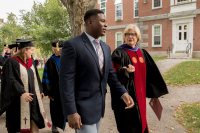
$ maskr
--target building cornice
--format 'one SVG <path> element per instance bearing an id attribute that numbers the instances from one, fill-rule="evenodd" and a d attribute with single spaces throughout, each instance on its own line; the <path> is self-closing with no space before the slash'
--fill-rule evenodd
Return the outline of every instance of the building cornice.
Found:
<path id="1" fill-rule="evenodd" d="M 118 25 L 108 26 L 108 28 L 106 29 L 110 30 L 123 29 L 129 24 L 125 24 L 123 25 Z"/>
<path id="2" fill-rule="evenodd" d="M 194 17 L 198 14 L 200 14 L 200 9 L 195 9 L 197 10 L 186 11 L 173 13 L 169 13 L 157 15 L 148 16 L 142 17 L 138 17 L 140 18 L 135 19 L 137 23 L 143 22 L 146 21 L 158 20 L 165 19 L 170 19 L 170 20 L 178 18 L 183 18 Z M 121 25 L 114 25 L 108 26 L 108 28 L 106 29 L 111 30 L 123 29 L 129 24 L 125 24 Z"/>
<path id="3" fill-rule="evenodd" d="M 171 19 L 179 17 L 196 16 L 194 15 L 200 14 L 200 9 L 195 9 L 197 10 L 186 11 L 173 13 L 169 13 L 156 15 L 151 16 L 139 17 L 138 20 L 139 22 L 148 21 L 154 20 L 167 19 Z"/>

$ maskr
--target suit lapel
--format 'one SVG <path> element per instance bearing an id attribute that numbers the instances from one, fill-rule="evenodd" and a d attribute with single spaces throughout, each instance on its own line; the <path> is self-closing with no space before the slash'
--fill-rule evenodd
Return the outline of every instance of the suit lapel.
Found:
<path id="1" fill-rule="evenodd" d="M 95 50 L 89 39 L 85 33 L 84 32 L 81 36 L 83 40 L 84 44 L 93 57 L 97 66 L 99 70 L 100 73 L 100 69 L 97 55 Z"/>

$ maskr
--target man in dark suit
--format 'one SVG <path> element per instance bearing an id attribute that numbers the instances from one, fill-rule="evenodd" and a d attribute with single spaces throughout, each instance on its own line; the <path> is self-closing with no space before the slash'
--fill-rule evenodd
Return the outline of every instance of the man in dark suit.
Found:
<path id="1" fill-rule="evenodd" d="M 117 79 L 116 75 L 112 66 L 111 57 L 111 52 L 109 46 L 103 42 L 98 40 L 99 37 L 105 35 L 106 28 L 107 26 L 104 13 L 98 9 L 93 9 L 87 11 L 84 16 L 85 28 L 85 32 L 78 36 L 72 39 L 65 42 L 64 45 L 61 57 L 60 80 L 60 89 L 62 105 L 63 105 L 64 115 L 68 120 L 69 126 L 75 129 L 77 133 L 98 133 L 100 119 L 104 116 L 105 104 L 106 84 L 107 84 L 116 91 L 119 97 L 121 97 L 127 106 L 126 108 L 130 108 L 133 107 L 134 103 L 132 99 L 128 94 L 126 90 L 120 83 Z"/>

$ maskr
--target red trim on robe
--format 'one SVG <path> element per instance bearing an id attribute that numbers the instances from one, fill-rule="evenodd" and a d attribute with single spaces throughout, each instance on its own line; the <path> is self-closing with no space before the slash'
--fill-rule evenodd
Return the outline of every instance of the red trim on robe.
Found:
<path id="1" fill-rule="evenodd" d="M 21 58 L 17 56 L 13 56 L 12 58 L 16 60 L 26 68 L 29 69 L 33 64 L 33 59 L 31 58 L 27 59 L 27 63 L 24 62 Z"/>
<path id="2" fill-rule="evenodd" d="M 144 133 L 144 132 L 147 127 L 146 110 L 146 66 L 144 58 L 142 53 L 140 49 L 136 50 L 138 51 L 133 51 L 126 49 L 126 51 L 128 54 L 134 67 L 135 67 L 134 78 L 134 82 L 136 94 L 136 100 L 137 100 L 140 113 L 140 117 L 142 126 L 142 133 Z"/>
<path id="3" fill-rule="evenodd" d="M 29 129 L 22 129 L 21 128 L 20 133 L 31 133 L 31 130 Z"/>

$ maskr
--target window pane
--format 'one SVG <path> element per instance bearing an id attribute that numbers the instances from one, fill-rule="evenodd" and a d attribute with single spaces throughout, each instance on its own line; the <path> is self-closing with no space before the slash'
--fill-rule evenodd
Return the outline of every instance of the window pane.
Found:
<path id="1" fill-rule="evenodd" d="M 187 25 L 184 25 L 184 30 L 187 30 Z"/>
<path id="2" fill-rule="evenodd" d="M 179 26 L 179 30 L 183 29 L 182 28 L 182 26 Z"/>
<path id="3" fill-rule="evenodd" d="M 178 2 L 182 2 L 187 1 L 189 0 L 178 0 Z"/>
<path id="4" fill-rule="evenodd" d="M 121 41 L 122 39 L 122 34 L 121 33 L 117 33 L 117 41 Z"/>
<path id="5" fill-rule="evenodd" d="M 107 3 L 104 2 L 102 3 L 101 4 L 101 8 L 105 8 L 105 4 Z"/>
<path id="6" fill-rule="evenodd" d="M 100 39 L 101 40 L 105 42 L 105 38 L 107 38 L 105 36 L 101 36 Z"/>
<path id="7" fill-rule="evenodd" d="M 138 9 L 139 9 L 138 5 L 138 1 L 135 1 L 134 4 L 134 16 L 137 17 L 138 15 Z"/>
<path id="8" fill-rule="evenodd" d="M 183 33 L 179 32 L 179 40 L 182 40 L 182 34 Z"/>
<path id="9" fill-rule="evenodd" d="M 121 45 L 122 43 L 122 41 L 117 41 L 117 47 Z"/>
<path id="10" fill-rule="evenodd" d="M 154 36 L 154 45 L 160 45 L 160 36 Z"/>
<path id="11" fill-rule="evenodd" d="M 122 4 L 118 4 L 117 6 L 116 4 L 116 18 L 121 18 L 122 16 Z"/>
<path id="12" fill-rule="evenodd" d="M 184 40 L 187 40 L 187 32 L 184 32 Z"/>
<path id="13" fill-rule="evenodd" d="M 139 14 L 138 10 L 135 10 L 135 17 L 136 17 L 139 15 L 138 12 Z"/>
<path id="14" fill-rule="evenodd" d="M 122 34 L 123 33 L 116 33 L 116 45 L 118 46 L 122 44 L 123 43 L 122 40 L 123 42 Z"/>
<path id="15" fill-rule="evenodd" d="M 118 4 L 122 3 L 122 0 L 115 0 L 115 4 Z"/>
<path id="16" fill-rule="evenodd" d="M 161 4 L 160 0 L 154 0 L 154 7 L 160 7 L 161 5 Z"/>
<path id="17" fill-rule="evenodd" d="M 160 26 L 155 26 L 154 29 L 154 35 L 160 35 Z"/>

